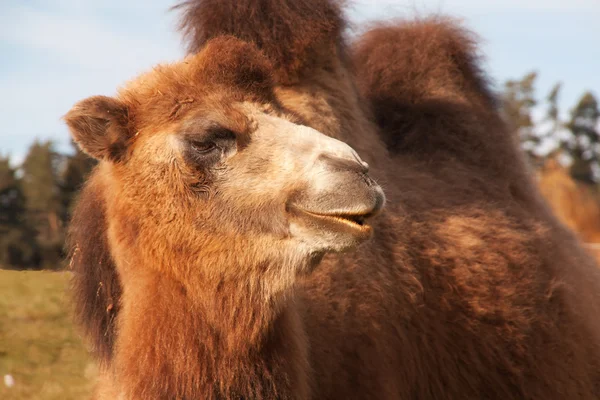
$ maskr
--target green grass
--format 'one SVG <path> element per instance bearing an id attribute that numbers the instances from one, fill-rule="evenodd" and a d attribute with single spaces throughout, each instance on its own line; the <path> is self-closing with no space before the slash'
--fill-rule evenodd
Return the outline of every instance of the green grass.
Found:
<path id="1" fill-rule="evenodd" d="M 98 371 L 86 351 L 80 336 L 73 326 L 66 292 L 69 276 L 68 272 L 27 272 L 0 270 L 0 400 L 54 400 L 89 399 L 94 379 Z M 6 388 L 3 377 L 7 374 L 13 375 L 16 384 L 11 388 Z"/>

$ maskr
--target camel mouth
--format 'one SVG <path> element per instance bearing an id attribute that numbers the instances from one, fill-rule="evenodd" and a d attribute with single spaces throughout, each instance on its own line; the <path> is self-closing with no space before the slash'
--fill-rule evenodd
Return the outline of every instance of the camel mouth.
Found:
<path id="1" fill-rule="evenodd" d="M 364 179 L 342 179 L 329 184 L 336 190 L 302 193 L 291 197 L 286 204 L 286 210 L 289 217 L 291 236 L 332 251 L 342 251 L 353 247 L 367 240 L 372 236 L 374 230 L 370 220 L 383 210 L 385 203 L 385 195 L 379 186 L 369 179 L 365 188 Z"/>
<path id="2" fill-rule="evenodd" d="M 372 210 L 364 212 L 337 212 L 331 213 L 317 212 L 294 206 L 288 206 L 288 212 L 296 217 L 313 222 L 322 227 L 328 228 L 335 231 L 340 229 L 345 231 L 352 230 L 360 236 L 366 235 L 370 235 L 372 228 L 367 219 L 377 215 L 379 210 Z"/>
<path id="3" fill-rule="evenodd" d="M 378 214 L 379 211 L 370 211 L 362 213 L 351 212 L 345 213 L 335 212 L 337 213 L 319 213 L 306 210 L 302 210 L 305 212 L 311 214 L 316 217 L 335 219 L 343 223 L 349 224 L 352 226 L 357 225 L 360 227 L 367 228 L 370 226 L 367 220 Z"/>
<path id="4" fill-rule="evenodd" d="M 340 213 L 332 214 L 323 214 L 311 212 L 306 210 L 301 210 L 305 213 L 310 215 L 315 218 L 320 218 L 333 220 L 361 230 L 370 229 L 370 225 L 366 224 L 366 219 L 368 218 L 368 214 L 338 214 Z"/>

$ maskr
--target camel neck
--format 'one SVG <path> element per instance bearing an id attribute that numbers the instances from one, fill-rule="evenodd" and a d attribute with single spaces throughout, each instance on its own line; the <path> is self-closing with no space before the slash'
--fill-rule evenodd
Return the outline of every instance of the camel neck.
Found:
<path id="1" fill-rule="evenodd" d="M 242 280 L 212 279 L 193 288 L 157 273 L 145 272 L 123 282 L 124 289 L 114 367 L 116 378 L 122 380 L 122 387 L 127 389 L 129 398 L 238 398 L 267 398 L 260 395 L 288 389 L 280 398 L 303 398 L 302 393 L 307 393 L 307 345 L 299 313 L 290 293 L 267 296 L 258 283 Z M 305 364 L 284 362 L 291 359 L 303 359 Z"/>

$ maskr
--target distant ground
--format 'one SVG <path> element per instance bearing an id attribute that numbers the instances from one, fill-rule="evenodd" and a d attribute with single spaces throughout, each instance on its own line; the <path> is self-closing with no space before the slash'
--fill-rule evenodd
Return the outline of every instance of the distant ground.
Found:
<path id="1" fill-rule="evenodd" d="M 70 400 L 89 399 L 92 382 L 96 374 L 96 368 L 88 356 L 80 337 L 73 327 L 67 301 L 66 286 L 69 278 L 67 272 L 25 272 L 0 270 L 0 400 Z M 4 375 L 11 375 L 14 379 L 14 387 L 8 388 L 5 384 Z"/>

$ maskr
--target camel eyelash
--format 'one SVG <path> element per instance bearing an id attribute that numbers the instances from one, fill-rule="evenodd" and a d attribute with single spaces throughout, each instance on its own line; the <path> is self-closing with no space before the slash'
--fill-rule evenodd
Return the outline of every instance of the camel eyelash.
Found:
<path id="1" fill-rule="evenodd" d="M 202 147 L 207 144 L 212 142 L 217 144 L 230 141 L 235 141 L 237 136 L 234 132 L 228 129 L 216 126 L 218 127 L 212 127 L 206 130 L 199 134 L 197 133 L 185 134 L 186 140 L 189 144 L 194 145 L 198 147 Z"/>

